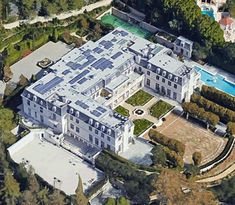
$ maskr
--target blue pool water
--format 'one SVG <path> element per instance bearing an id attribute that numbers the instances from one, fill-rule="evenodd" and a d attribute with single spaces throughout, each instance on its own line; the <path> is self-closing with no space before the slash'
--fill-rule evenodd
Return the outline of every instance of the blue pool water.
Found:
<path id="1" fill-rule="evenodd" d="M 212 18 L 215 19 L 214 15 L 214 11 L 211 9 L 209 10 L 202 10 L 202 14 L 205 15 L 207 15 Z"/>
<path id="2" fill-rule="evenodd" d="M 235 84 L 232 83 L 225 80 L 223 76 L 219 75 L 213 75 L 205 70 L 201 68 L 197 67 L 195 67 L 196 71 L 200 73 L 201 75 L 201 79 L 206 85 L 214 87 L 220 90 L 233 96 L 235 96 Z"/>

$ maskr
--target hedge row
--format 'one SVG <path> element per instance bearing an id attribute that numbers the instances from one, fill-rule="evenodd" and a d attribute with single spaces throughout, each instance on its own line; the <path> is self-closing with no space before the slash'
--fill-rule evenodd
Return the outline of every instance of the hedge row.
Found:
<path id="1" fill-rule="evenodd" d="M 184 166 L 184 164 L 183 157 L 177 154 L 175 151 L 171 150 L 167 147 L 163 147 L 163 149 L 166 155 L 167 160 L 169 160 L 171 164 L 175 167 L 182 169 Z"/>
<path id="2" fill-rule="evenodd" d="M 151 140 L 169 148 L 170 149 L 174 151 L 180 155 L 183 156 L 185 152 L 185 145 L 181 142 L 175 139 L 169 138 L 166 136 L 162 134 L 155 130 L 151 129 L 149 132 L 149 136 Z"/>
<path id="3" fill-rule="evenodd" d="M 221 121 L 225 123 L 227 123 L 231 121 L 234 122 L 235 120 L 235 112 L 229 109 L 219 105 L 209 100 L 202 96 L 195 94 L 194 93 L 191 97 L 191 101 L 195 103 L 200 107 L 202 107 L 207 111 L 209 111 L 219 116 Z"/>
<path id="4" fill-rule="evenodd" d="M 204 85 L 202 86 L 201 95 L 209 100 L 210 100 L 222 106 L 232 110 L 235 111 L 235 97 L 232 96 L 228 94 L 216 89 L 216 88 Z"/>
<path id="5" fill-rule="evenodd" d="M 185 112 L 189 114 L 193 117 L 197 118 L 208 123 L 213 126 L 215 126 L 220 120 L 220 118 L 215 114 L 214 113 L 205 111 L 205 109 L 204 108 L 200 108 L 196 103 L 188 102 L 184 102 L 186 103 L 183 103 L 182 107 L 184 111 Z"/>

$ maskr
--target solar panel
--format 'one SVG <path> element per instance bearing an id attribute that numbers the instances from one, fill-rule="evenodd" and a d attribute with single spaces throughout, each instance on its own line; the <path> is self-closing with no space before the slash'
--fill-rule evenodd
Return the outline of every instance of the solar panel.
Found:
<path id="1" fill-rule="evenodd" d="M 111 57 L 112 59 L 116 59 L 123 54 L 122 52 L 118 52 Z"/>
<path id="2" fill-rule="evenodd" d="M 99 54 L 103 52 L 103 49 L 102 49 L 98 47 L 97 46 L 94 50 L 93 48 L 93 51 Z"/>
<path id="3" fill-rule="evenodd" d="M 82 78 L 91 71 L 87 70 L 85 70 L 83 71 L 71 80 L 69 82 L 70 84 L 74 84 L 75 83 Z"/>
<path id="4" fill-rule="evenodd" d="M 92 114 L 97 117 L 101 116 L 102 114 L 96 110 L 94 110 L 90 112 Z"/>
<path id="5" fill-rule="evenodd" d="M 108 49 L 112 47 L 113 45 L 114 44 L 110 41 L 107 41 L 103 40 L 99 43 L 103 46 L 104 46 L 105 49 Z"/>
<path id="6" fill-rule="evenodd" d="M 65 75 L 66 75 L 71 72 L 68 68 L 67 70 L 63 71 L 62 74 Z"/>
<path id="7" fill-rule="evenodd" d="M 97 110 L 103 113 L 107 111 L 106 109 L 100 106 L 96 108 Z"/>
<path id="8" fill-rule="evenodd" d="M 74 103 L 77 105 L 78 105 L 84 109 L 88 109 L 90 107 L 83 102 L 79 100 L 78 100 Z"/>
<path id="9" fill-rule="evenodd" d="M 71 62 L 71 61 L 66 64 L 66 65 L 73 69 L 74 70 L 78 69 L 81 65 L 77 63 Z"/>
<path id="10" fill-rule="evenodd" d="M 80 84 L 82 84 L 88 80 L 88 79 L 84 77 L 85 78 L 83 78 L 79 81 L 77 82 Z"/>
<path id="11" fill-rule="evenodd" d="M 112 64 L 113 63 L 105 58 L 102 58 L 96 61 L 96 62 L 92 64 L 92 68 L 93 67 L 97 69 L 101 69 L 102 71 L 111 66 Z"/>
<path id="12" fill-rule="evenodd" d="M 83 55 L 88 56 L 90 55 L 91 50 L 89 49 L 85 51 L 84 50 Z"/>
<path id="13" fill-rule="evenodd" d="M 36 85 L 33 89 L 41 94 L 44 94 L 56 86 L 63 81 L 63 78 L 57 76 L 55 77 L 51 80 L 45 84 L 44 85 L 42 84 Z"/>

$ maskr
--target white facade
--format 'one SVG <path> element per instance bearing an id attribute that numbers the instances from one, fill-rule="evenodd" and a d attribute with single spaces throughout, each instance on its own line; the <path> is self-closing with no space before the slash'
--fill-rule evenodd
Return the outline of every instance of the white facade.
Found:
<path id="1" fill-rule="evenodd" d="M 174 52 L 178 54 L 182 54 L 184 56 L 188 58 L 191 58 L 193 49 L 193 42 L 181 36 L 179 36 L 174 43 Z"/>
<path id="2" fill-rule="evenodd" d="M 133 136 L 134 124 L 128 119 L 112 110 L 144 86 L 150 87 L 154 91 L 165 95 L 179 102 L 189 99 L 193 91 L 197 84 L 199 78 L 194 69 L 186 66 L 173 57 L 172 51 L 160 45 L 152 43 L 142 38 L 136 36 L 122 29 L 118 28 L 101 39 L 96 42 L 88 42 L 80 48 L 76 48 L 67 54 L 59 61 L 51 67 L 48 74 L 26 89 L 22 94 L 23 102 L 23 109 L 26 116 L 31 119 L 35 120 L 46 128 L 50 128 L 58 136 L 63 136 L 61 143 L 70 137 L 73 138 L 89 147 L 100 149 L 106 148 L 118 153 L 126 151 L 133 140 Z"/>

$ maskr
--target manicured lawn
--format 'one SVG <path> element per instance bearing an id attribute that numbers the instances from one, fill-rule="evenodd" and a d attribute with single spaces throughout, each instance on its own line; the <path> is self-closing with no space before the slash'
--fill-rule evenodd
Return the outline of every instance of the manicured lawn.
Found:
<path id="1" fill-rule="evenodd" d="M 129 114 L 129 110 L 121 106 L 118 106 L 115 110 L 116 112 L 126 117 L 127 117 L 131 116 Z"/>
<path id="2" fill-rule="evenodd" d="M 154 117 L 158 118 L 158 119 L 163 115 L 167 113 L 170 109 L 172 109 L 173 106 L 166 102 L 162 100 L 159 100 L 158 102 L 153 105 L 150 109 L 150 114 Z"/>
<path id="3" fill-rule="evenodd" d="M 129 99 L 125 102 L 132 105 L 133 106 L 142 106 L 144 105 L 153 98 L 153 96 L 146 92 L 142 90 L 139 90 L 139 91 L 129 98 Z"/>
<path id="4" fill-rule="evenodd" d="M 146 130 L 152 125 L 153 125 L 153 123 L 145 119 L 137 119 L 133 121 L 134 125 L 135 125 L 134 130 L 134 135 L 138 136 L 144 132 Z"/>

